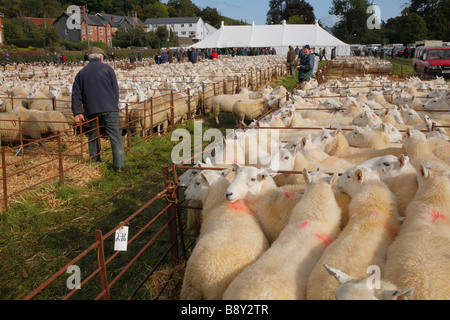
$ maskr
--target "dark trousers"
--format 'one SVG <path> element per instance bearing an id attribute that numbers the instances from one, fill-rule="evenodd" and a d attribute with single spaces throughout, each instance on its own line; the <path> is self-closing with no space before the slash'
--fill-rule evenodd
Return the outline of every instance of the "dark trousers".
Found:
<path id="1" fill-rule="evenodd" d="M 104 125 L 106 132 L 109 136 L 112 150 L 113 158 L 113 166 L 116 168 L 122 168 L 124 160 L 123 143 L 119 121 L 119 112 L 106 112 L 98 114 L 89 116 L 88 115 L 87 120 L 91 120 L 98 116 L 99 120 L 99 125 Z M 93 159 L 90 161 L 100 161 L 100 148 L 97 137 L 98 137 L 97 130 L 96 121 L 94 120 L 89 123 L 89 145 L 90 157 Z"/>

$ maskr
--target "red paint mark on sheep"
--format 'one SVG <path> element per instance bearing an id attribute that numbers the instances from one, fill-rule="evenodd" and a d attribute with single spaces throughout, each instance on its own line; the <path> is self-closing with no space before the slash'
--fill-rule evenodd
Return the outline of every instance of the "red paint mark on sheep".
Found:
<path id="1" fill-rule="evenodd" d="M 295 192 L 285 192 L 285 197 L 288 199 L 293 198 L 295 196 Z"/>
<path id="2" fill-rule="evenodd" d="M 249 214 L 253 214 L 253 212 L 240 200 L 239 200 L 235 202 L 230 204 L 230 208 L 235 211 L 241 211 L 245 212 Z"/>
<path id="3" fill-rule="evenodd" d="M 321 240 L 324 245 L 327 246 L 333 242 L 333 240 L 329 235 L 325 234 L 315 234 L 315 238 L 316 237 L 320 240 Z"/>
<path id="4" fill-rule="evenodd" d="M 440 219 L 444 220 L 446 218 L 445 215 L 444 215 L 433 209 L 431 209 L 429 214 L 431 215 L 431 222 L 434 223 L 438 220 Z"/>
<path id="5" fill-rule="evenodd" d="M 376 216 L 380 213 L 378 211 L 374 210 L 371 211 L 367 214 L 371 215 Z"/>
<path id="6" fill-rule="evenodd" d="M 308 225 L 309 227 L 310 222 L 308 221 L 303 222 L 300 226 L 301 229 L 303 229 L 307 227 Z"/>

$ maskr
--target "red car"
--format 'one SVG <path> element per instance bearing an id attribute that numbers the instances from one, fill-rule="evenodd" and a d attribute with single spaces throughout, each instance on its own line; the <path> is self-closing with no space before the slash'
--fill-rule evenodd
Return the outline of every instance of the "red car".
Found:
<path id="1" fill-rule="evenodd" d="M 414 69 L 418 72 L 439 76 L 450 77 L 450 47 L 418 47 L 415 52 L 413 63 Z"/>

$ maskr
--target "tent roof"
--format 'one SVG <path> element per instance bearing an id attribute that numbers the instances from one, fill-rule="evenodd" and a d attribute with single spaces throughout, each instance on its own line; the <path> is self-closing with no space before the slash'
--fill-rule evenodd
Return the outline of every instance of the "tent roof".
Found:
<path id="1" fill-rule="evenodd" d="M 219 48 L 242 47 L 275 47 L 302 46 L 308 44 L 312 46 L 334 46 L 339 47 L 348 45 L 335 37 L 318 25 L 318 23 L 310 25 L 305 24 L 295 25 L 290 24 L 272 25 L 255 25 L 255 24 L 243 26 L 224 26 L 222 22 L 222 27 L 208 38 L 193 45 L 190 47 L 197 48 Z"/>

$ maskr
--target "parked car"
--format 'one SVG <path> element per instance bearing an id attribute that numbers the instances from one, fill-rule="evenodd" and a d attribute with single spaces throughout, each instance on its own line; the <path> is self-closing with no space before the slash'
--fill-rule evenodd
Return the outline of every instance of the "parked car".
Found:
<path id="1" fill-rule="evenodd" d="M 418 72 L 439 76 L 450 77 L 450 47 L 417 47 L 415 53 L 413 63 L 414 69 Z"/>

